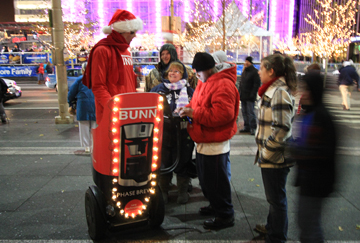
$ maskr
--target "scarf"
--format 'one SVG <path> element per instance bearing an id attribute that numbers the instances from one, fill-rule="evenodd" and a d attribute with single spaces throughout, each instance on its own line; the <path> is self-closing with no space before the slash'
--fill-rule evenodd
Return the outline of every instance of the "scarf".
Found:
<path id="1" fill-rule="evenodd" d="M 164 83 L 165 87 L 169 89 L 170 90 L 179 90 L 181 89 L 178 101 L 177 102 L 177 107 L 175 108 L 180 108 L 185 106 L 189 103 L 188 99 L 187 88 L 187 83 L 186 79 L 183 79 L 175 83 Z"/>
<path id="2" fill-rule="evenodd" d="M 110 80 L 114 80 L 116 84 L 123 85 L 124 82 L 123 73 L 124 64 L 121 56 L 116 49 L 121 51 L 125 51 L 129 46 L 126 42 L 125 38 L 119 33 L 113 30 L 107 37 L 99 41 L 92 49 L 89 56 L 88 61 L 87 67 L 83 76 L 82 83 L 90 89 L 92 85 L 91 76 L 92 57 L 95 49 L 100 46 L 109 46 L 111 50 L 111 61 L 110 59 L 111 70 L 116 70 L 116 72 L 107 72 L 108 78 Z"/>
<path id="3" fill-rule="evenodd" d="M 270 86 L 280 77 L 274 77 L 276 78 L 272 79 L 266 83 L 261 86 L 258 91 L 258 95 L 261 97 L 263 97 L 264 93 L 266 92 L 269 87 Z"/>

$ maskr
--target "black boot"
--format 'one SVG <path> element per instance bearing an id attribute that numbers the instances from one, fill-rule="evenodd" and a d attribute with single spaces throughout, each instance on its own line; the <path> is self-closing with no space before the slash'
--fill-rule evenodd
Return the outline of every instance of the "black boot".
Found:
<path id="1" fill-rule="evenodd" d="M 177 180 L 178 194 L 177 203 L 182 204 L 183 204 L 187 203 L 189 199 L 188 188 L 190 180 L 190 177 L 185 177 L 177 175 Z"/>
<path id="2" fill-rule="evenodd" d="M 170 172 L 169 174 L 161 175 L 159 178 L 159 186 L 162 192 L 163 200 L 164 198 L 164 203 L 167 204 L 168 202 L 168 193 L 170 189 L 171 176 Z"/>
<path id="3" fill-rule="evenodd" d="M 1 114 L 1 120 L 2 124 L 6 124 L 7 123 L 6 116 L 4 113 L 2 116 Z"/>

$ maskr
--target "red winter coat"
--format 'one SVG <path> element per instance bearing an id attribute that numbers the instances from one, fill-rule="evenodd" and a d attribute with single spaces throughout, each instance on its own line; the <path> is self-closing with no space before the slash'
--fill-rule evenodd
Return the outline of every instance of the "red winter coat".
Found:
<path id="1" fill-rule="evenodd" d="M 187 106 L 193 108 L 193 119 L 192 124 L 189 124 L 187 129 L 189 134 L 194 141 L 198 143 L 205 143 L 222 142 L 230 139 L 236 133 L 237 129 L 236 121 L 239 110 L 239 94 L 235 85 L 237 76 L 236 75 L 236 65 L 232 64 L 230 68 L 221 71 L 211 76 L 204 83 L 199 80 L 191 101 Z"/>
<path id="2" fill-rule="evenodd" d="M 118 50 L 120 49 L 115 49 L 115 51 L 120 53 L 123 63 L 123 69 L 122 71 L 112 68 L 111 61 L 113 57 L 111 48 L 108 46 L 98 46 L 94 51 L 92 57 L 91 70 L 92 90 L 95 97 L 96 116 L 97 124 L 99 124 L 102 118 L 103 108 L 107 103 L 113 95 L 131 92 L 136 92 L 136 76 L 133 70 L 132 58 L 130 53 L 127 49 L 123 51 Z M 122 80 L 121 85 L 117 80 L 120 74 Z M 117 74 L 115 75 L 109 75 L 111 74 Z"/>

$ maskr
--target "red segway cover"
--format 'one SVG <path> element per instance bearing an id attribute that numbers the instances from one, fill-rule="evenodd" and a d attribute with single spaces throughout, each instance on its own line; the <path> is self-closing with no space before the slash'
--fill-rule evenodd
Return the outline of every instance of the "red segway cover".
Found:
<path id="1" fill-rule="evenodd" d="M 117 95 L 111 98 L 104 109 L 103 116 L 100 123 L 97 128 L 92 130 L 93 140 L 93 149 L 92 160 L 95 173 L 106 179 L 112 181 L 112 188 L 107 188 L 101 187 L 105 196 L 109 195 L 110 199 L 120 210 L 120 214 L 126 217 L 135 217 L 143 212 L 148 201 L 151 200 L 151 194 L 155 194 L 157 172 L 160 169 L 163 126 L 163 97 L 156 93 L 128 93 Z M 99 184 L 105 185 L 106 183 L 100 182 Z"/>

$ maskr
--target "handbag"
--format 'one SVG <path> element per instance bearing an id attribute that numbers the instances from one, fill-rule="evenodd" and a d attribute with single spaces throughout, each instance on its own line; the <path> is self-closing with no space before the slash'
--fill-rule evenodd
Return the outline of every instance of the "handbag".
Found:
<path id="1" fill-rule="evenodd" d="M 77 100 L 74 100 L 70 102 L 69 105 L 68 112 L 72 115 L 76 115 L 76 106 Z"/>

